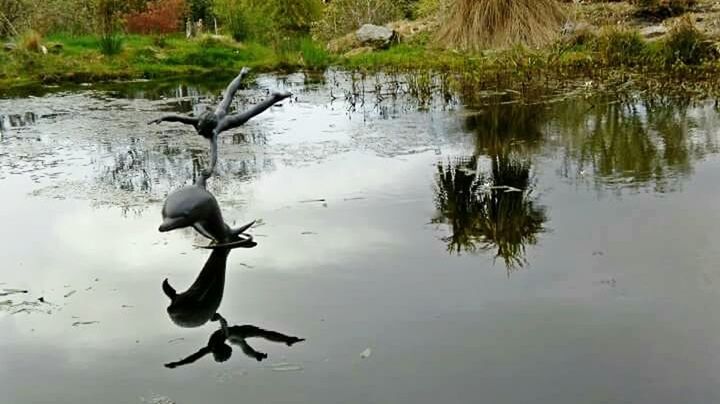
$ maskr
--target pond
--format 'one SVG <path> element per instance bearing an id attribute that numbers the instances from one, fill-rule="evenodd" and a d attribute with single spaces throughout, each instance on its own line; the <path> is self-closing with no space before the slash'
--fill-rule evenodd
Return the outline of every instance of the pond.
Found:
<path id="1" fill-rule="evenodd" d="M 4 403 L 299 403 L 707 403 L 720 401 L 720 269 L 720 186 L 720 117 L 715 103 L 639 95 L 562 97 L 541 103 L 515 103 L 508 95 L 488 93 L 486 103 L 468 102 L 434 82 L 428 95 L 418 94 L 408 77 L 354 75 L 330 70 L 322 75 L 258 75 L 235 99 L 236 110 L 263 99 L 270 89 L 288 89 L 295 95 L 220 139 L 218 172 L 208 183 L 229 222 L 237 225 L 259 219 L 252 231 L 258 247 L 234 250 L 224 257 L 193 247 L 206 242 L 191 230 L 158 233 L 162 203 L 169 192 L 192 182 L 208 161 L 208 143 L 181 124 L 146 125 L 165 112 L 198 112 L 217 101 L 226 78 L 170 82 L 142 82 L 49 89 L 0 97 L 0 187 L 2 194 L 0 249 L 0 386 Z M 220 314 L 232 326 L 248 325 L 304 339 L 288 341 L 274 334 L 235 345 L 231 357 L 210 355 L 171 369 L 164 366 L 201 350 L 219 326 L 215 320 L 198 327 L 179 327 L 168 316 L 163 279 L 184 292 L 206 264 L 226 266 Z M 250 337 L 258 329 L 236 327 Z"/>

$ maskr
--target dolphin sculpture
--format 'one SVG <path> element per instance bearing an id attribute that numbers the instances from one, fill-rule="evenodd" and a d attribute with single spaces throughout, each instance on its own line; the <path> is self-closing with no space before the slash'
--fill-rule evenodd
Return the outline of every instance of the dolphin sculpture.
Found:
<path id="1" fill-rule="evenodd" d="M 253 240 L 253 236 L 243 233 L 254 225 L 255 221 L 236 228 L 232 228 L 224 222 L 221 210 L 215 197 L 206 188 L 206 180 L 210 173 L 205 172 L 201 174 L 193 185 L 184 187 L 169 194 L 165 201 L 162 211 L 163 222 L 159 227 L 159 232 L 166 232 L 176 229 L 188 227 L 193 227 L 198 233 L 211 240 L 211 244 L 200 248 L 212 249 L 219 248 L 250 248 L 258 245 Z"/>
<path id="2" fill-rule="evenodd" d="M 273 92 L 269 98 L 246 111 L 241 113 L 229 114 L 231 102 L 243 79 L 249 72 L 249 68 L 243 67 L 237 77 L 226 88 L 223 98 L 214 111 L 208 109 L 196 117 L 170 114 L 153 120 L 147 124 L 158 124 L 162 122 L 178 122 L 193 126 L 199 134 L 211 142 L 211 160 L 210 167 L 207 172 L 211 175 L 215 168 L 217 161 L 217 139 L 219 134 L 224 131 L 239 127 L 255 116 L 263 112 L 275 104 L 293 95 L 289 92 Z"/>
<path id="3" fill-rule="evenodd" d="M 171 302 L 167 309 L 170 318 L 177 325 L 183 327 L 199 327 L 211 319 L 216 312 L 223 298 L 226 268 L 227 259 L 231 249 L 227 248 L 213 250 L 201 271 L 193 283 L 185 292 L 179 293 L 172 287 L 167 279 L 163 280 L 162 287 L 164 292 Z"/>
<path id="4" fill-rule="evenodd" d="M 259 361 L 261 361 L 267 358 L 267 354 L 262 352 L 257 351 L 246 342 L 246 338 L 263 338 L 269 341 L 283 343 L 290 347 L 299 342 L 305 341 L 305 339 L 293 336 L 289 336 L 278 332 L 266 330 L 252 325 L 230 326 L 229 328 L 226 321 L 220 314 L 215 314 L 211 320 L 220 322 L 220 329 L 214 332 L 209 339 L 207 345 L 196 352 L 185 358 L 178 361 L 165 364 L 165 367 L 172 368 L 193 363 L 208 354 L 212 353 L 216 362 L 225 362 L 232 356 L 232 347 L 226 343 L 226 341 L 239 346 L 246 355 Z"/>

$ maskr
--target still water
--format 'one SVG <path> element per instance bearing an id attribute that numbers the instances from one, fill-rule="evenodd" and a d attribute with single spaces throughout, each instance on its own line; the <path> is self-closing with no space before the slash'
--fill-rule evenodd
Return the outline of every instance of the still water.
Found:
<path id="1" fill-rule="evenodd" d="M 205 242 L 191 231 L 158 232 L 162 202 L 169 192 L 191 182 L 207 162 L 208 144 L 190 128 L 177 124 L 145 125 L 162 114 L 197 112 L 215 103 L 225 82 L 129 83 L 8 95 L 0 100 L 0 331 L 0 389 L 3 403 L 569 403 L 720 403 L 720 245 L 720 132 L 720 117 L 713 102 L 658 99 L 637 95 L 618 98 L 577 96 L 531 105 L 512 104 L 506 96 L 489 94 L 487 105 L 465 106 L 463 99 L 440 89 L 434 98 L 418 99 L 400 78 L 372 77 L 357 81 L 339 71 L 319 77 L 260 75 L 236 96 L 236 110 L 263 99 L 269 89 L 288 89 L 296 95 L 221 138 L 218 174 L 208 182 L 228 222 L 238 225 L 259 218 L 253 233 L 259 246 L 220 254 L 192 247 Z M 232 352 L 201 354 L 220 326 L 215 320 L 198 327 L 180 327 L 170 320 L 162 284 L 165 278 L 180 292 L 190 287 L 203 267 L 226 268 L 222 282 L 220 310 L 235 341 Z M 196 352 L 200 354 L 183 364 L 176 363 Z"/>

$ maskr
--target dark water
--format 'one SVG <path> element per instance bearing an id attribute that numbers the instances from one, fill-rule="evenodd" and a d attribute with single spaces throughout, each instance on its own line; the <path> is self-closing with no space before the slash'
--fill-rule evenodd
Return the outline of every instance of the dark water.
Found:
<path id="1" fill-rule="evenodd" d="M 136 83 L 53 91 L 0 100 L 0 186 L 3 204 L 0 210 L 0 387 L 3 403 L 470 403 L 708 403 L 720 401 L 720 286 L 719 116 L 713 103 L 631 97 L 572 97 L 524 107 L 496 94 L 485 107 L 464 108 L 462 99 L 437 90 L 434 98 L 424 99 L 390 77 L 354 82 L 340 72 L 323 77 L 261 76 L 237 97 L 237 109 L 263 98 L 267 88 L 288 88 L 297 95 L 221 139 L 219 174 L 209 183 L 230 222 L 241 224 L 258 217 L 257 248 L 230 252 L 220 313 L 232 325 L 251 325 L 307 339 L 294 345 L 247 339 L 269 358 L 257 362 L 236 346 L 229 360 L 217 364 L 211 355 L 172 370 L 162 366 L 202 349 L 219 326 L 214 321 L 197 328 L 179 328 L 169 319 L 161 282 L 167 277 L 178 290 L 186 290 L 205 263 L 210 252 L 191 247 L 204 242 L 189 230 L 159 234 L 161 204 L 168 192 L 192 181 L 207 161 L 207 144 L 186 126 L 144 124 L 165 111 L 188 112 L 214 102 L 224 83 Z"/>

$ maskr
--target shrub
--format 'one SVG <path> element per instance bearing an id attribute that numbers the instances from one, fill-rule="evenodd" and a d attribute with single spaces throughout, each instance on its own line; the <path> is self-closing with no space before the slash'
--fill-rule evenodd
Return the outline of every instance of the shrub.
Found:
<path id="1" fill-rule="evenodd" d="M 277 22 L 273 19 L 274 11 L 274 4 L 271 2 L 256 0 L 215 0 L 215 12 L 220 22 L 224 28 L 235 40 L 240 41 L 252 39 L 264 41 L 271 41 L 277 33 L 278 29 Z"/>
<path id="2" fill-rule="evenodd" d="M 715 50 L 704 34 L 697 30 L 692 21 L 688 18 L 683 18 L 673 26 L 664 42 L 663 46 L 665 61 L 668 64 L 673 64 L 680 63 L 688 65 L 696 65 L 708 60 L 714 59 L 717 55 Z"/>
<path id="3" fill-rule="evenodd" d="M 319 19 L 322 14 L 323 8 L 321 0 L 274 0 L 274 9 L 273 11 L 274 19 L 279 24 L 280 28 L 286 32 L 299 32 L 308 33 L 313 23 Z"/>
<path id="4" fill-rule="evenodd" d="M 334 0 L 326 6 L 321 18 L 313 29 L 313 36 L 320 39 L 327 40 L 338 37 L 354 30 L 367 23 L 381 25 L 391 21 L 399 19 L 402 15 L 402 10 L 395 0 Z"/>
<path id="5" fill-rule="evenodd" d="M 129 13 L 125 15 L 125 26 L 127 31 L 131 33 L 146 34 L 164 34 L 177 32 L 181 26 L 186 5 L 184 0 L 154 0 L 147 5 L 146 9 L 142 11 Z"/>
<path id="6" fill-rule="evenodd" d="M 649 18 L 662 19 L 667 18 L 685 13 L 690 8 L 695 5 L 696 0 L 633 0 L 630 2 L 638 7 L 637 14 L 639 16 Z"/>

